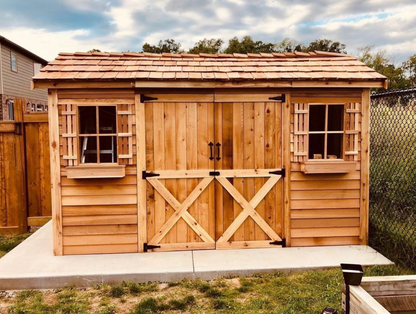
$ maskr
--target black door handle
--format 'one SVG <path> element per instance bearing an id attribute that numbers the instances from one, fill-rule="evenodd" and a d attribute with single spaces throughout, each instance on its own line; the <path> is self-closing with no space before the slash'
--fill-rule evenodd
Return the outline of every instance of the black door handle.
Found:
<path id="1" fill-rule="evenodd" d="M 218 150 L 218 154 L 216 158 L 216 160 L 220 161 L 219 160 L 221 159 L 220 154 L 220 149 L 221 145 L 218 141 L 216 144 Z"/>
<path id="2" fill-rule="evenodd" d="M 211 142 L 209 142 L 208 146 L 210 146 L 210 155 L 209 159 L 212 160 L 214 159 L 213 154 L 213 148 L 214 144 Z"/>

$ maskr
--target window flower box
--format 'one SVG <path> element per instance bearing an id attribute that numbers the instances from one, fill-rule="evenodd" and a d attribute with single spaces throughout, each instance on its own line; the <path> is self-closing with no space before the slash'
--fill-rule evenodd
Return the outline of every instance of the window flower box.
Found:
<path id="1" fill-rule="evenodd" d="M 356 170 L 356 162 L 351 162 L 338 159 L 337 160 L 333 159 L 327 160 L 309 160 L 305 162 L 301 163 L 301 171 L 305 174 L 345 174 Z"/>

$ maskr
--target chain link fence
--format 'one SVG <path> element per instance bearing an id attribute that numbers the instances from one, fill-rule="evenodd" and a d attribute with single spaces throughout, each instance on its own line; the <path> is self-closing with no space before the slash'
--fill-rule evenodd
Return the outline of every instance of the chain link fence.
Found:
<path id="1" fill-rule="evenodd" d="M 371 98 L 370 169 L 370 245 L 395 262 L 416 270 L 416 89 L 405 90 L 373 94 Z"/>

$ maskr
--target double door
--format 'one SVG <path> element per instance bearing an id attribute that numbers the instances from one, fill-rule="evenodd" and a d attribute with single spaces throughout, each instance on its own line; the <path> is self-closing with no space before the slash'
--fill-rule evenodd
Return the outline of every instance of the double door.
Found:
<path id="1" fill-rule="evenodd" d="M 158 100 L 145 102 L 146 164 L 146 171 L 143 177 L 147 182 L 146 208 L 147 212 L 147 240 L 145 250 L 163 251 L 173 250 L 274 247 L 282 245 L 282 196 L 281 120 L 282 104 L 273 100 L 263 101 L 239 102 L 227 101 L 221 102 Z"/>

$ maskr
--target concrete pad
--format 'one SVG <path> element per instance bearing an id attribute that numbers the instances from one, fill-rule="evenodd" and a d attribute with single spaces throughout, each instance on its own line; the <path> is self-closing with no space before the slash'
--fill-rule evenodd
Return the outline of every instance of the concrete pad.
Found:
<path id="1" fill-rule="evenodd" d="M 393 263 L 374 250 L 366 246 L 347 246 L 331 247 L 258 249 L 193 251 L 145 253 L 84 255 L 68 256 L 54 256 L 52 245 L 52 225 L 48 223 L 34 234 L 10 252 L 0 260 L 0 290 L 40 289 L 57 288 L 72 285 L 82 287 L 98 284 L 118 284 L 123 281 L 136 282 L 144 282 L 153 281 L 166 282 L 184 279 L 202 278 L 207 280 L 229 275 L 250 275 L 254 273 L 321 268 L 338 267 L 340 263 L 355 263 L 365 265 L 387 265 Z"/>
<path id="2" fill-rule="evenodd" d="M 111 254 L 64 256 L 54 256 L 52 245 L 52 227 L 49 223 L 43 227 L 0 260 L 0 289 L 7 290 L 56 288 L 73 285 L 78 286 L 89 286 L 104 283 L 119 283 L 123 281 L 137 282 L 160 281 L 173 281 L 193 277 L 192 251 L 182 252 L 142 254 Z"/>
<path id="3" fill-rule="evenodd" d="M 246 276 L 258 273 L 262 273 L 278 271 L 289 271 L 311 269 L 322 269 L 327 268 L 340 267 L 340 263 L 349 263 L 360 264 L 364 266 L 381 265 L 391 265 L 393 263 L 375 250 L 368 246 L 336 246 L 314 247 L 263 249 L 231 250 L 203 251 L 194 251 L 194 259 L 195 277 L 203 279 L 211 279 L 225 276 L 238 275 Z"/>

